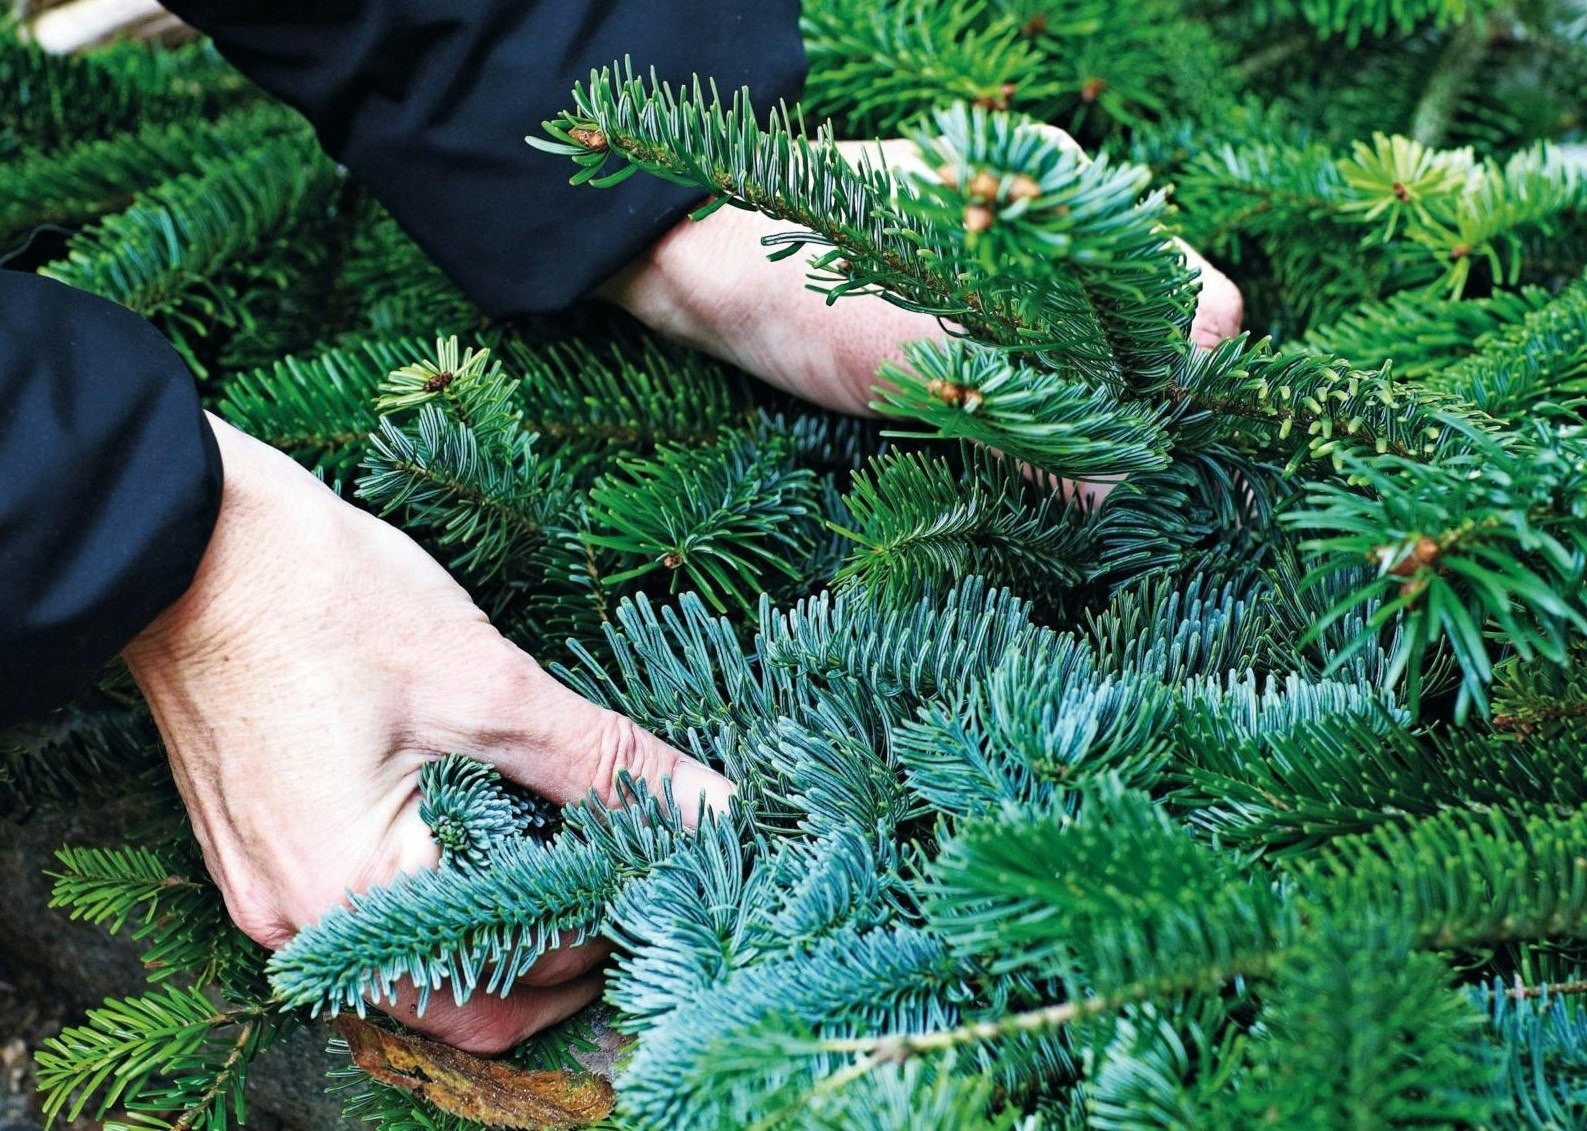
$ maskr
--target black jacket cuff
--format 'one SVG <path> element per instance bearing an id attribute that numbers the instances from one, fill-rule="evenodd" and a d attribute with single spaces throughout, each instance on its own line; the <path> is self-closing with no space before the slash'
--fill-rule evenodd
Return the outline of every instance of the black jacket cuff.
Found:
<path id="1" fill-rule="evenodd" d="M 327 147 L 485 312 L 497 316 L 558 311 L 624 267 L 700 202 L 702 193 L 641 176 L 604 191 L 570 187 L 571 164 L 526 146 L 523 139 L 571 104 L 571 89 L 597 68 L 625 58 L 673 83 L 711 77 L 725 91 L 748 85 L 758 107 L 796 96 L 806 71 L 795 0 L 170 0 L 166 6 L 212 36 L 222 53 L 257 83 L 307 114 Z"/>
<path id="2" fill-rule="evenodd" d="M 187 588 L 208 544 L 220 503 L 222 479 L 219 454 L 189 371 L 167 341 L 143 319 L 117 305 L 40 276 L 0 270 L 0 721 L 14 721 L 62 704 Z"/>

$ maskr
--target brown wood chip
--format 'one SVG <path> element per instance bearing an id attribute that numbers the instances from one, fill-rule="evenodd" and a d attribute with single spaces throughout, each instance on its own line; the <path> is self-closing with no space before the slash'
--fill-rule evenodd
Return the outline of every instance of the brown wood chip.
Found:
<path id="1" fill-rule="evenodd" d="M 524 1071 L 503 1062 L 479 1058 L 446 1045 L 416 1037 L 393 1033 L 349 1015 L 342 1015 L 336 1022 L 336 1030 L 349 1044 L 355 1064 L 377 1081 L 418 1095 L 444 1111 L 487 1125 L 532 1131 L 586 1127 L 608 1116 L 616 1097 L 609 1082 L 581 1073 Z"/>

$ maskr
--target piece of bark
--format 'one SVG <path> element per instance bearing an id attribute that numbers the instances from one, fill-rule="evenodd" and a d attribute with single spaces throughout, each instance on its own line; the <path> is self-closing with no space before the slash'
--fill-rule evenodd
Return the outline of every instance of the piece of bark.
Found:
<path id="1" fill-rule="evenodd" d="M 348 1014 L 337 1018 L 336 1031 L 347 1041 L 355 1064 L 378 1082 L 411 1092 L 445 1111 L 482 1124 L 531 1131 L 586 1127 L 606 1117 L 615 1105 L 615 1094 L 609 1082 L 582 1073 L 527 1071 L 502 1062 L 480 1058 L 443 1044 L 382 1029 Z"/>

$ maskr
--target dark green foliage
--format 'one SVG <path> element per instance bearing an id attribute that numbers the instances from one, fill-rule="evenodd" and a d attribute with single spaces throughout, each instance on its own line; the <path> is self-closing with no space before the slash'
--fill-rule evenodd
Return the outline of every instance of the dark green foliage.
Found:
<path id="1" fill-rule="evenodd" d="M 983 449 L 967 449 L 962 474 L 945 462 L 910 453 L 892 453 L 856 474 L 844 502 L 853 524 L 843 532 L 854 543 L 838 579 L 905 600 L 919 599 L 931 587 L 982 577 L 1053 605 L 1080 580 L 1093 529 L 1084 506 L 1026 475 L 1013 461 L 988 456 Z"/>
<path id="2" fill-rule="evenodd" d="M 209 45 L 158 51 L 136 43 L 114 44 L 75 58 L 49 54 L 19 37 L 13 19 L 0 20 L 0 158 L 13 159 L 20 150 L 51 151 L 76 142 L 108 137 L 141 123 L 199 116 L 238 96 L 247 85 L 228 69 Z"/>
<path id="3" fill-rule="evenodd" d="M 1264 1032 L 1245 1045 L 1245 1060 L 1231 1088 L 1213 1099 L 1210 1123 L 1231 1127 L 1333 1128 L 1353 1125 L 1363 1112 L 1371 1112 L 1373 1127 L 1454 1129 L 1484 1125 L 1501 1108 L 1493 1093 L 1496 1064 L 1467 1054 L 1483 1020 L 1475 1007 L 1450 991 L 1448 967 L 1430 955 L 1412 953 L 1392 928 L 1369 922 L 1363 925 L 1323 927 L 1318 942 L 1288 958 L 1277 971 L 1264 1012 Z"/>
<path id="4" fill-rule="evenodd" d="M 130 206 L 138 194 L 180 175 L 198 172 L 278 134 L 303 130 L 302 123 L 288 111 L 273 104 L 239 109 L 214 121 L 156 122 L 126 134 L 77 142 L 62 152 L 34 151 L 0 167 L 0 251 L 11 251 L 35 230 L 47 226 L 78 226 Z"/>
<path id="5" fill-rule="evenodd" d="M 210 336 L 218 326 L 233 332 L 250 330 L 264 300 L 280 295 L 288 261 L 300 269 L 314 265 L 319 251 L 301 229 L 326 221 L 339 185 L 339 175 L 306 129 L 302 128 L 136 195 L 129 209 L 111 216 L 72 239 L 67 258 L 49 268 L 48 273 L 64 282 L 102 295 L 158 320 L 196 366 L 201 366 L 190 339 Z"/>
<path id="6" fill-rule="evenodd" d="M 816 511 L 815 478 L 809 470 L 797 467 L 790 447 L 769 432 L 732 434 L 706 448 L 663 447 L 650 458 L 618 458 L 613 472 L 597 481 L 590 491 L 585 542 L 617 553 L 617 570 L 607 573 L 603 582 L 614 587 L 658 571 L 671 575 L 671 591 L 684 587 L 698 593 L 716 609 L 751 608 L 759 591 L 778 589 L 802 577 L 800 568 L 813 547 L 810 519 Z"/>
<path id="7" fill-rule="evenodd" d="M 810 0 L 809 123 L 792 107 L 764 119 L 730 91 L 659 89 L 635 66 L 594 73 L 542 141 L 582 184 L 658 174 L 714 199 L 785 223 L 767 251 L 800 258 L 830 301 L 871 293 L 951 324 L 880 372 L 874 406 L 909 443 L 888 449 L 878 424 L 837 420 L 599 313 L 491 325 L 279 110 L 245 108 L 206 52 L 51 62 L 17 48 L 1 64 L 134 91 L 154 73 L 195 76 L 196 86 L 106 104 L 96 123 L 75 103 L 29 102 L 0 184 L 51 186 L 58 210 L 0 209 L 0 232 L 85 224 L 53 270 L 156 315 L 206 370 L 216 406 L 421 539 L 513 640 L 537 651 L 567 683 L 734 778 L 735 808 L 692 833 L 631 782 L 613 812 L 589 801 L 556 814 L 485 765 L 452 755 L 429 763 L 417 784 L 444 866 L 356 896 L 269 961 L 236 934 L 178 821 L 150 845 L 65 854 L 56 895 L 74 914 L 138 934 L 166 987 L 72 1029 L 44 1058 L 52 1105 L 106 1080 L 130 1109 L 222 1128 L 241 1069 L 279 1017 L 379 1003 L 407 976 L 426 994 L 503 992 L 549 948 L 603 936 L 618 950 L 606 994 L 614 1026 L 635 1041 L 617 1074 L 623 1131 L 944 1127 L 978 1131 L 1575 1127 L 1585 1118 L 1582 939 L 1587 933 L 1587 666 L 1583 177 L 1554 143 L 1580 142 L 1587 30 L 1568 4 L 1396 0 L 1106 4 L 1095 0 Z M 13 807 L 159 777 L 149 729 L 117 686 L 6 756 Z M 1203 352 L 1187 338 L 1198 287 L 1173 237 L 1203 249 L 1244 287 L 1252 335 Z M 362 1082 L 349 1114 L 393 1129 L 472 1131 L 405 1093 Z M 923 160 L 901 171 L 851 163 L 829 138 L 906 134 Z M 576 1026 L 520 1046 L 517 1063 L 559 1068 L 583 1036 Z M 1088 161 L 1043 124 L 1069 126 L 1099 155 Z M 229 1008 L 174 985 L 213 984 Z"/>
<path id="8" fill-rule="evenodd" d="M 141 998 L 111 1001 L 88 1013 L 88 1024 L 70 1028 L 48 1040 L 37 1056 L 40 1087 L 50 1093 L 45 1114 L 75 1119 L 85 1111 L 101 1120 L 119 1104 L 126 1112 L 125 1118 L 107 1125 L 119 1127 L 196 1128 L 218 1131 L 245 1121 L 243 1097 L 248 1064 L 280 1035 L 284 1022 L 262 1007 L 243 1010 L 220 1010 L 203 992 L 167 986 Z M 183 1114 L 180 1122 L 168 1119 L 172 1112 Z"/>

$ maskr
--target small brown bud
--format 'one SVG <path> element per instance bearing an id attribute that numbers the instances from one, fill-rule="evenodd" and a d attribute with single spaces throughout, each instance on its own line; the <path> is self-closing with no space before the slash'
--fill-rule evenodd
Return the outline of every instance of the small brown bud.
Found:
<path id="1" fill-rule="evenodd" d="M 1016 201 L 1025 201 L 1037 199 L 1041 194 L 1041 188 L 1038 182 L 1031 176 L 1024 174 L 1018 174 L 1011 179 L 1009 191 L 1009 197 Z"/>
<path id="2" fill-rule="evenodd" d="M 932 396 L 950 406 L 970 412 L 976 411 L 984 401 L 984 395 L 976 388 L 941 379 L 933 378 L 926 383 L 926 391 Z"/>
<path id="3" fill-rule="evenodd" d="M 1427 579 L 1423 577 L 1415 577 L 1403 583 L 1400 587 L 1399 594 L 1403 597 L 1413 597 L 1419 594 L 1427 585 Z"/>
<path id="4" fill-rule="evenodd" d="M 1442 548 L 1436 540 L 1430 537 L 1423 536 L 1416 542 L 1411 551 L 1387 570 L 1392 576 L 1411 577 L 1423 569 L 1436 564 L 1442 554 Z M 1376 560 L 1386 563 L 1395 557 L 1397 548 L 1390 546 L 1381 546 L 1373 553 Z"/>
<path id="5" fill-rule="evenodd" d="M 960 177 L 960 171 L 958 167 L 950 162 L 938 167 L 937 172 L 938 179 L 947 187 L 955 188 L 959 185 Z"/>
<path id="6" fill-rule="evenodd" d="M 1467 257 L 1470 253 L 1470 249 L 1464 245 L 1460 245 L 1453 249 L 1450 254 L 1452 259 L 1459 260 Z"/>
<path id="7" fill-rule="evenodd" d="M 578 143 L 593 151 L 602 152 L 608 150 L 608 140 L 604 132 L 598 129 L 581 127 L 574 127 L 568 131 L 569 136 Z"/>
<path id="8" fill-rule="evenodd" d="M 1081 89 L 1081 96 L 1084 102 L 1094 102 L 1108 87 L 1107 81 L 1099 77 L 1092 77 L 1083 83 Z"/>
<path id="9" fill-rule="evenodd" d="M 669 551 L 661 558 L 661 564 L 668 570 L 677 570 L 683 565 L 684 561 L 683 555 L 675 551 Z"/>
<path id="10" fill-rule="evenodd" d="M 1032 38 L 1042 33 L 1048 25 L 1048 20 L 1046 14 L 1037 14 L 1026 23 L 1021 29 L 1021 35 L 1027 38 Z"/>
<path id="11" fill-rule="evenodd" d="M 968 187 L 968 192 L 971 197 L 986 201 L 996 200 L 1000 189 L 1000 180 L 990 172 L 984 170 L 979 172 L 972 178 Z"/>
<path id="12" fill-rule="evenodd" d="M 1012 100 L 1018 94 L 1018 85 L 1012 82 L 1006 82 L 1001 85 L 1000 90 L 1001 95 L 1005 102 Z"/>
<path id="13" fill-rule="evenodd" d="M 1534 734 L 1538 729 L 1535 723 L 1515 715 L 1496 714 L 1493 718 L 1493 725 L 1496 730 L 1511 732 L 1519 735 L 1524 738 Z"/>
<path id="14" fill-rule="evenodd" d="M 422 386 L 423 391 L 427 393 L 434 393 L 442 391 L 450 385 L 456 377 L 452 371 L 442 371 L 427 379 Z"/>
<path id="15" fill-rule="evenodd" d="M 1392 186 L 1393 193 L 1398 200 L 1403 203 L 1409 202 L 1410 198 L 1410 194 L 1406 186 L 1399 182 L 1395 182 Z"/>
<path id="16" fill-rule="evenodd" d="M 974 204 L 965 209 L 964 216 L 964 229 L 973 234 L 979 234 L 988 231 L 993 225 L 995 221 L 995 215 L 992 209 L 984 205 Z"/>

